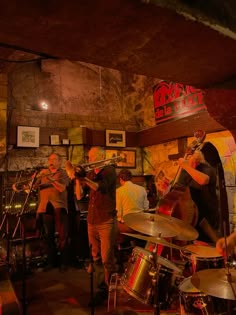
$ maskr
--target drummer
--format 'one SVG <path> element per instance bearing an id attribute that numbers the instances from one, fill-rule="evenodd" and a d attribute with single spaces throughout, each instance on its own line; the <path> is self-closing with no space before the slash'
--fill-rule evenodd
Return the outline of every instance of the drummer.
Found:
<path id="1" fill-rule="evenodd" d="M 123 218 L 126 214 L 135 213 L 142 211 L 149 210 L 149 202 L 147 197 L 147 193 L 145 188 L 132 182 L 132 174 L 130 170 L 126 169 L 122 169 L 118 175 L 120 187 L 116 189 L 116 205 L 118 224 L 118 244 L 122 243 L 125 239 L 124 235 L 121 233 L 138 233 L 132 229 L 125 224 Z"/>

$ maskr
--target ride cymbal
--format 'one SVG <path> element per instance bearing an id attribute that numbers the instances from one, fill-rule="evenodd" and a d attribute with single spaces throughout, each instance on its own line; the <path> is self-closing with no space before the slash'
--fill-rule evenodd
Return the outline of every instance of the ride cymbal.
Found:
<path id="1" fill-rule="evenodd" d="M 191 281 L 194 286 L 202 292 L 212 296 L 229 300 L 236 300 L 236 270 L 234 269 L 220 268 L 222 269 L 207 269 L 199 271 L 193 274 Z"/>
<path id="2" fill-rule="evenodd" d="M 124 216 L 124 221 L 128 226 L 134 230 L 147 235 L 154 236 L 158 236 L 163 238 L 166 237 L 173 237 L 177 240 L 185 241 L 189 241 L 197 239 L 198 235 L 197 230 L 190 225 L 181 220 L 174 217 L 161 214 L 152 214 L 141 212 L 136 213 L 131 213 Z"/>
<path id="3" fill-rule="evenodd" d="M 152 236 L 165 237 L 173 237 L 178 235 L 179 231 L 178 227 L 172 219 L 172 217 L 146 213 L 142 212 L 137 212 L 139 213 L 132 213 L 128 214 L 123 217 L 124 222 L 131 228 L 134 230 L 144 234 Z"/>

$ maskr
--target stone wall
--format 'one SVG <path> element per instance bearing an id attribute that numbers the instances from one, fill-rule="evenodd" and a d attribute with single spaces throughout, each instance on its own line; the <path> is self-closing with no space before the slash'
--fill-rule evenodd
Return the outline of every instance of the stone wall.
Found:
<path id="1" fill-rule="evenodd" d="M 49 60 L 41 63 L 21 65 L 9 76 L 9 107 L 12 113 L 10 125 L 25 125 L 45 127 L 64 128 L 75 127 L 82 125 L 92 129 L 101 129 L 108 128 L 112 129 L 137 130 L 141 127 L 143 128 L 155 125 L 152 92 L 152 87 L 159 81 L 154 79 L 149 79 L 143 76 L 132 75 L 114 70 L 79 62 L 63 61 L 55 61 Z M 48 111 L 43 111 L 40 107 L 40 101 L 45 101 L 49 106 Z"/>
<path id="2" fill-rule="evenodd" d="M 93 130 L 116 129 L 130 131 L 135 131 L 155 125 L 152 88 L 159 80 L 139 76 L 80 62 L 73 62 L 66 60 L 45 60 L 40 62 L 21 64 L 14 68 L 14 71 L 9 74 L 8 81 L 8 140 L 7 154 L 0 165 L 0 169 L 9 171 L 23 168 L 41 162 L 41 152 L 45 153 L 46 158 L 55 147 L 33 149 L 17 148 L 16 143 L 16 127 L 20 125 L 27 126 L 40 126 L 40 133 L 47 134 L 48 139 L 51 134 L 58 134 L 58 130 L 66 130 L 72 127 L 85 126 Z M 48 103 L 48 110 L 43 110 L 40 105 L 42 101 Z M 26 154 L 27 160 L 20 158 Z"/>

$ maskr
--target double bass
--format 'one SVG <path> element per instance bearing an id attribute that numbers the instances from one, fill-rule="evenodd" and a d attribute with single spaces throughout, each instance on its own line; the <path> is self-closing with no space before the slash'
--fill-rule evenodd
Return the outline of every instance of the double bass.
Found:
<path id="1" fill-rule="evenodd" d="M 163 214 L 175 217 L 195 227 L 198 221 L 198 209 L 191 197 L 190 190 L 188 186 L 184 186 L 178 183 L 178 179 L 179 179 L 182 171 L 183 170 L 179 167 L 172 183 L 167 190 L 162 198 L 160 198 L 157 206 L 156 213 L 159 214 Z M 200 150 L 203 144 L 206 135 L 204 131 L 199 130 L 194 133 L 195 139 L 188 147 L 185 154 L 184 159 L 188 159 L 189 156 L 193 154 L 196 150 Z"/>

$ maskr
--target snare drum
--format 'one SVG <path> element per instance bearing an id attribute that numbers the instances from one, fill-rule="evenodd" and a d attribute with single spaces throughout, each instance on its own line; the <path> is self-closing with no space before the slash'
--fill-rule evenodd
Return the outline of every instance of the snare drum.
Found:
<path id="1" fill-rule="evenodd" d="M 214 306 L 211 297 L 201 292 L 191 284 L 191 277 L 187 277 L 189 278 L 184 279 L 180 285 L 179 286 L 179 294 L 180 310 L 180 314 L 183 315 L 190 315 L 215 314 L 214 311 Z"/>
<path id="2" fill-rule="evenodd" d="M 126 292 L 138 300 L 145 304 L 151 304 L 153 300 L 153 276 L 157 275 L 157 279 L 158 290 L 159 294 L 158 299 L 161 304 L 164 308 L 168 304 L 173 294 L 177 279 L 181 278 L 181 270 L 174 264 L 168 260 L 158 255 L 157 264 L 157 270 L 154 268 L 153 253 L 144 249 L 139 247 L 135 247 L 129 260 L 125 273 L 121 277 L 121 284 Z"/>
<path id="3" fill-rule="evenodd" d="M 115 273 L 111 275 L 111 277 L 109 287 L 108 303 L 107 308 L 108 313 L 117 309 L 127 310 L 131 310 L 135 312 L 139 312 L 140 310 L 146 314 L 147 311 L 148 315 L 152 310 L 154 308 L 150 305 L 146 304 L 146 305 L 136 299 L 130 295 L 125 291 L 121 285 L 120 280 L 120 275 L 116 273 Z"/>
<path id="4" fill-rule="evenodd" d="M 219 254 L 215 247 L 208 246 L 204 246 L 191 244 L 184 247 L 184 249 L 186 249 L 192 252 L 192 254 L 182 252 L 182 257 L 184 257 L 188 259 L 191 263 L 192 267 L 191 274 L 198 271 L 205 269 L 211 269 L 224 268 L 225 264 L 224 257 Z"/>
<path id="5" fill-rule="evenodd" d="M 121 284 L 126 292 L 135 298 L 142 302 L 146 304 L 150 304 L 152 296 L 152 279 L 151 272 L 153 268 L 153 257 L 152 253 L 144 249 L 139 247 L 135 247 L 128 262 L 125 272 L 121 278 Z"/>

